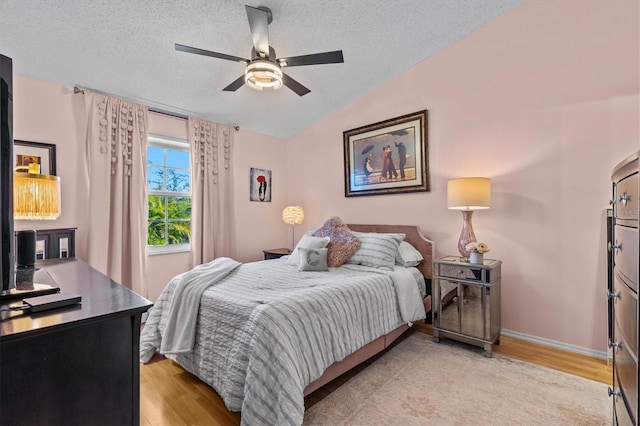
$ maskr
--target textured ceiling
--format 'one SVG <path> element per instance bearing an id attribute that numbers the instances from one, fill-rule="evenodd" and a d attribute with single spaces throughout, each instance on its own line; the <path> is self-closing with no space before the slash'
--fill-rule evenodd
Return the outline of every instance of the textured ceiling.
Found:
<path id="1" fill-rule="evenodd" d="M 194 114 L 280 138 L 288 138 L 386 82 L 520 4 L 525 0 L 316 0 L 108 0 L 0 0 L 0 53 L 14 59 L 14 73 L 69 86 L 77 85 L 140 101 L 150 106 L 183 114 Z M 223 88 L 243 73 L 243 66 L 238 63 L 174 51 L 174 42 L 241 57 L 250 57 L 252 42 L 244 5 L 270 7 L 274 17 L 269 29 L 269 39 L 279 58 L 343 49 L 345 63 L 297 67 L 285 70 L 290 76 L 312 90 L 302 98 L 286 88 L 276 91 L 257 92 L 243 85 L 237 92 L 222 92 Z"/>

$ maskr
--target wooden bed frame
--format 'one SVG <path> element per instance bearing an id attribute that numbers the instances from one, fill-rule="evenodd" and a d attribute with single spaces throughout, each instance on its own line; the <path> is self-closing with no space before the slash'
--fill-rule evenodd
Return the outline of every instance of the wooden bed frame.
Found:
<path id="1" fill-rule="evenodd" d="M 329 366 L 319 378 L 308 385 L 304 391 L 304 396 L 308 395 L 339 376 L 385 349 L 409 328 L 408 325 L 404 324 L 391 332 L 371 342 L 345 358 L 341 361 L 336 362 Z M 348 226 L 352 231 L 361 232 L 396 233 L 401 233 L 405 234 L 405 240 L 414 246 L 422 255 L 424 259 L 417 267 L 425 278 L 428 287 L 433 275 L 433 268 L 434 244 L 423 235 L 418 226 L 404 225 L 379 225 L 349 224 Z"/>

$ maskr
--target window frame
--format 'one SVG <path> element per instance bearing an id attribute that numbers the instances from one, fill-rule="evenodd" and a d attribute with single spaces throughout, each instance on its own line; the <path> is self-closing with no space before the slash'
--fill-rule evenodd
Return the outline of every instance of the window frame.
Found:
<path id="1" fill-rule="evenodd" d="M 146 181 L 147 187 L 147 205 L 151 196 L 161 196 L 184 197 L 190 198 L 193 204 L 192 185 L 191 153 L 190 144 L 188 140 L 153 134 L 149 134 L 147 138 L 147 151 L 149 147 L 155 147 L 177 151 L 186 151 L 189 155 L 189 192 L 184 192 L 161 190 L 149 190 L 148 176 Z M 147 255 L 153 255 L 189 252 L 191 252 L 191 242 L 184 244 L 167 244 L 160 246 L 152 246 L 148 244 L 149 222 L 148 213 L 147 216 L 147 222 L 146 245 Z M 166 161 L 163 166 L 166 171 Z M 146 163 L 147 171 L 150 165 Z M 165 224 L 168 219 L 165 215 Z M 190 223 L 192 223 L 192 217 L 190 217 Z M 166 172 L 164 175 L 166 180 Z"/>

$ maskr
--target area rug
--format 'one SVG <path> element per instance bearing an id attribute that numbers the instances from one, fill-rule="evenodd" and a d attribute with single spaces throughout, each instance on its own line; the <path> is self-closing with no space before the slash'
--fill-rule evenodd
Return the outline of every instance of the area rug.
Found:
<path id="1" fill-rule="evenodd" d="M 607 393 L 607 385 L 547 368 L 515 360 L 496 354 L 491 358 L 484 357 L 481 349 L 447 340 L 435 344 L 429 335 L 417 332 L 412 334 L 334 392 L 307 410 L 304 425 L 608 425 L 612 424 L 612 402 Z"/>

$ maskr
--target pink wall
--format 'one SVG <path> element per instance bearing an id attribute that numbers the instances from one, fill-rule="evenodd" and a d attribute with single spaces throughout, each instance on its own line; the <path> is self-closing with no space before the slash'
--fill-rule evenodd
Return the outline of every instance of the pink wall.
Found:
<path id="1" fill-rule="evenodd" d="M 287 204 L 287 189 L 290 184 L 286 167 L 286 141 L 241 129 L 236 135 L 234 149 L 234 178 L 237 191 L 235 207 L 237 242 L 236 240 L 237 259 L 244 262 L 262 260 L 263 256 L 262 250 L 290 246 L 291 240 L 290 227 L 283 222 L 281 218 L 282 211 Z M 249 200 L 249 176 L 251 167 L 272 170 L 272 202 L 253 202 Z"/>
<path id="2" fill-rule="evenodd" d="M 294 137 L 288 144 L 289 174 L 296 177 L 289 186 L 289 198 L 300 202 L 307 210 L 306 226 L 316 226 L 330 215 L 340 215 L 346 222 L 416 224 L 436 243 L 437 256 L 457 253 L 456 245 L 461 226 L 461 213 L 446 209 L 446 180 L 466 176 L 484 176 L 492 178 L 492 209 L 474 213 L 475 234 L 492 248 L 489 257 L 503 260 L 502 301 L 502 327 L 507 330 L 602 352 L 606 351 L 606 236 L 604 213 L 610 198 L 610 170 L 623 158 L 639 149 L 639 2 L 629 1 L 535 1 L 516 9 Z M 431 192 L 344 198 L 342 131 L 427 108 L 429 112 L 429 153 Z"/>

